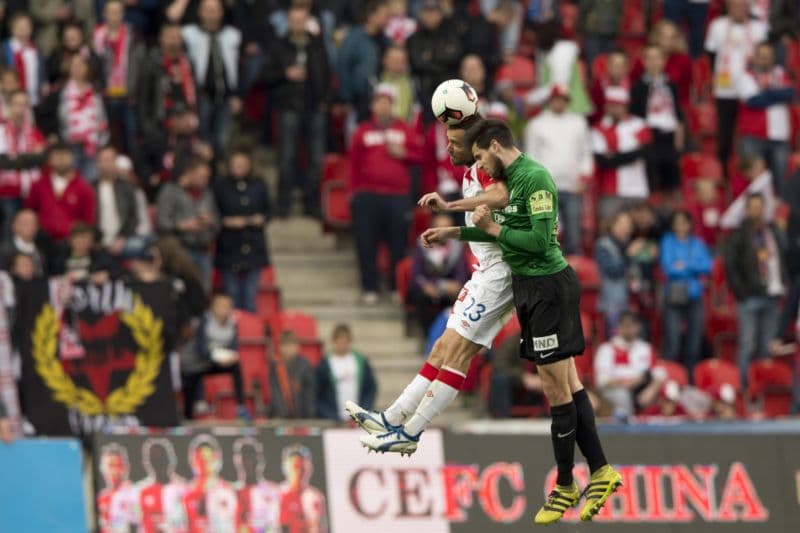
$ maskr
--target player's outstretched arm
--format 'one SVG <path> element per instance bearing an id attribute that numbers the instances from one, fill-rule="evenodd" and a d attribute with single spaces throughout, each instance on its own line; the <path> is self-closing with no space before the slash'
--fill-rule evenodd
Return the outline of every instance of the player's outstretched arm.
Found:
<path id="1" fill-rule="evenodd" d="M 497 210 L 505 208 L 508 203 L 508 191 L 505 183 L 498 182 L 491 185 L 481 194 L 475 197 L 461 199 L 449 202 L 445 201 L 439 194 L 435 192 L 426 194 L 418 201 L 418 205 L 431 208 L 435 211 L 442 211 L 465 212 L 474 211 L 479 205 L 486 205 L 493 210 Z"/>
<path id="2" fill-rule="evenodd" d="M 509 195 L 507 187 L 505 183 L 498 182 L 489 185 L 483 193 L 471 198 L 464 198 L 447 203 L 447 210 L 451 211 L 466 212 L 473 211 L 481 205 L 485 205 L 491 210 L 499 210 L 503 209 L 508 205 Z"/>
<path id="3" fill-rule="evenodd" d="M 429 248 L 433 246 L 434 244 L 445 241 L 449 239 L 455 239 L 459 238 L 460 231 L 460 227 L 443 227 L 439 228 L 429 228 L 420 237 L 421 242 L 424 247 Z"/>

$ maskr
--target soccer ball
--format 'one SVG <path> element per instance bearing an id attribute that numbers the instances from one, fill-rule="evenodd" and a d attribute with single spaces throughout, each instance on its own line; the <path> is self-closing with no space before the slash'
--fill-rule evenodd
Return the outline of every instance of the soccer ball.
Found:
<path id="1" fill-rule="evenodd" d="M 478 97 L 474 88 L 462 80 L 458 79 L 452 79 L 443 82 L 435 89 L 431 102 L 433 114 L 437 120 L 447 125 L 454 125 L 477 113 Z"/>

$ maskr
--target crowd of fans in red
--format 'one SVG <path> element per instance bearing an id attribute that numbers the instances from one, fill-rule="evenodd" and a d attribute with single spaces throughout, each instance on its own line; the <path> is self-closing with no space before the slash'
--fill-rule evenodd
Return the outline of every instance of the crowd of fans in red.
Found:
<path id="1" fill-rule="evenodd" d="M 524 150 L 549 167 L 560 190 L 561 240 L 584 284 L 584 324 L 592 349 L 581 364 L 604 398 L 604 383 L 634 391 L 664 375 L 653 371 L 655 360 L 682 363 L 697 387 L 706 357 L 737 364 L 735 391 L 751 400 L 789 389 L 792 371 L 778 355 L 787 352 L 799 299 L 798 148 L 800 46 L 797 1 L 697 0 L 445 0 L 335 1 L 290 0 L 6 2 L 2 15 L 0 93 L 0 204 L 4 266 L 17 281 L 67 273 L 75 280 L 170 275 L 182 279 L 193 316 L 202 317 L 211 287 L 223 287 L 237 308 L 267 320 L 279 313 L 263 228 L 269 218 L 295 215 L 296 188 L 301 190 L 303 211 L 336 230 L 351 229 L 355 239 L 365 305 L 378 301 L 381 275 L 427 331 L 469 273 L 464 248 L 455 242 L 404 258 L 432 214 L 412 207 L 414 198 L 431 190 L 452 198 L 459 194 L 463 169 L 450 166 L 443 128 L 430 114 L 429 98 L 440 81 L 459 76 L 477 89 L 482 115 L 508 120 Z M 653 349 L 641 379 L 608 377 L 609 369 L 628 367 L 633 342 L 615 331 L 634 310 Z M 276 149 L 280 181 L 274 205 L 252 162 L 253 147 L 229 140 L 254 137 Z M 483 371 L 484 384 L 507 381 L 494 398 L 534 387 L 536 379 L 516 366 L 504 375 L 499 365 L 494 377 Z M 601 357 L 600 343 L 609 338 L 615 357 Z"/>

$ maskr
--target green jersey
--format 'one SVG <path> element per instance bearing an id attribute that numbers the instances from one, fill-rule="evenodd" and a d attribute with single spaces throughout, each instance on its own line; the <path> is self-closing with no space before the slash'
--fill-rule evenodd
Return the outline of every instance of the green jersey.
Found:
<path id="1" fill-rule="evenodd" d="M 514 274 L 529 276 L 542 276 L 558 273 L 567 266 L 557 238 L 558 194 L 554 181 L 548 171 L 541 165 L 523 154 L 504 170 L 509 192 L 509 203 L 505 209 L 494 214 L 495 220 L 503 226 L 500 235 L 496 238 L 477 228 L 461 227 L 461 240 L 485 242 L 496 241 L 501 249 L 504 261 L 508 264 Z"/>

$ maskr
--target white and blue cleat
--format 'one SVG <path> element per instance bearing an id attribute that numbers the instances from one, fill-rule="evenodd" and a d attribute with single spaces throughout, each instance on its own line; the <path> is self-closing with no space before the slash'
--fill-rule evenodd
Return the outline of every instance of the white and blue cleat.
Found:
<path id="1" fill-rule="evenodd" d="M 410 456 L 416 451 L 421 433 L 415 436 L 408 435 L 402 427 L 393 429 L 383 434 L 371 434 L 360 437 L 360 443 L 370 451 L 374 451 L 378 453 L 398 453 L 402 456 Z"/>
<path id="2" fill-rule="evenodd" d="M 349 400 L 345 402 L 345 407 L 352 420 L 362 429 L 371 435 L 380 435 L 400 428 L 403 426 L 394 426 L 387 421 L 383 412 L 373 411 L 364 409 L 355 403 Z"/>

